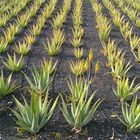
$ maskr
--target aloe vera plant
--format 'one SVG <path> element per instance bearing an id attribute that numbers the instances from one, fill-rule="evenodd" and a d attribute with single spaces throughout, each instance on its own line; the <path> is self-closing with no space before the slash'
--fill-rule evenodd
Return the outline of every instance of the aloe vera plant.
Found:
<path id="1" fill-rule="evenodd" d="M 39 93 L 44 93 L 48 90 L 53 79 L 53 76 L 50 76 L 50 71 L 47 70 L 49 69 L 44 69 L 44 67 L 43 67 L 39 70 L 37 70 L 37 69 L 34 65 L 32 69 L 31 68 L 31 72 L 33 79 L 33 80 L 24 73 L 25 77 L 27 80 L 29 84 L 31 89 L 36 92 Z"/>
<path id="2" fill-rule="evenodd" d="M 41 69 L 44 71 L 46 71 L 51 75 L 55 72 L 57 63 L 59 62 L 57 60 L 54 64 L 51 57 L 51 59 L 49 60 L 44 59 L 44 60 L 41 65 Z"/>
<path id="3" fill-rule="evenodd" d="M 73 53 L 76 58 L 81 59 L 83 55 L 83 47 L 82 49 L 78 48 L 74 48 L 74 49 Z"/>
<path id="4" fill-rule="evenodd" d="M 136 60 L 136 61 L 140 62 L 140 46 L 138 46 L 137 49 L 137 51 L 132 51 L 133 54 Z"/>
<path id="5" fill-rule="evenodd" d="M 74 96 L 74 98 L 77 102 L 78 100 L 79 102 L 79 100 L 82 95 L 83 94 L 87 94 L 89 89 L 88 90 L 89 86 L 88 88 L 89 84 L 88 86 L 86 79 L 85 82 L 81 77 L 79 78 L 76 77 L 76 79 L 74 83 L 70 77 L 70 79 L 68 83 L 69 88 L 71 93 L 70 98 L 73 98 L 72 96 Z"/>
<path id="6" fill-rule="evenodd" d="M 82 37 L 84 33 L 84 29 L 80 26 L 75 26 L 72 30 L 73 34 L 73 38 L 72 38 L 71 42 L 74 47 L 80 47 L 81 45 L 81 43 Z"/>
<path id="7" fill-rule="evenodd" d="M 61 94 L 60 96 L 62 101 L 62 105 L 60 105 L 60 108 L 66 120 L 73 128 L 72 130 L 76 132 L 77 132 L 81 131 L 82 127 L 89 123 L 92 119 L 97 109 L 102 101 L 103 100 L 98 99 L 92 106 L 91 103 L 94 97 L 94 92 L 88 99 L 87 96 L 88 92 L 88 88 L 87 86 L 84 93 L 83 91 L 79 99 L 77 101 L 77 97 L 72 95 L 71 97 L 71 101 L 68 107 L 67 103 L 64 100 L 64 98 Z M 76 93 L 72 91 L 72 94 Z M 78 90 L 82 88 L 77 88 Z M 78 91 L 77 92 L 78 94 Z M 79 92 L 80 94 L 80 91 Z"/>
<path id="8" fill-rule="evenodd" d="M 122 23 L 122 25 L 120 27 L 121 34 L 122 34 L 126 41 L 129 41 L 130 36 L 132 35 L 133 27 L 134 26 L 130 26 L 132 25 L 128 22 L 125 21 L 125 19 Z"/>
<path id="9" fill-rule="evenodd" d="M 138 28 L 140 28 L 140 19 L 136 19 L 136 23 L 135 23 Z"/>
<path id="10" fill-rule="evenodd" d="M 132 51 L 140 46 L 140 38 L 138 36 L 134 35 L 135 36 L 130 36 L 130 46 Z"/>
<path id="11" fill-rule="evenodd" d="M 84 60 L 80 60 L 80 59 L 75 62 L 73 60 L 69 61 L 69 65 L 72 73 L 76 76 L 80 76 L 89 71 L 91 67 L 93 58 L 93 50 L 92 47 L 89 51 L 88 56 L 86 60 L 82 59 Z"/>
<path id="12" fill-rule="evenodd" d="M 12 43 L 12 42 L 14 38 L 14 37 L 19 30 L 19 27 L 12 24 L 10 24 L 7 28 L 6 26 L 6 31 L 4 31 L 4 35 L 6 42 L 11 43 Z"/>
<path id="13" fill-rule="evenodd" d="M 118 51 L 114 50 L 114 52 L 113 52 L 109 55 L 107 57 L 108 61 L 108 65 L 111 66 L 115 65 L 118 61 L 120 61 L 124 60 L 124 58 L 125 52 L 123 52 L 123 54 L 121 49 L 118 49 Z"/>
<path id="14" fill-rule="evenodd" d="M 79 60 L 75 62 L 71 60 L 69 63 L 70 68 L 72 73 L 77 76 L 81 76 L 82 75 L 86 72 L 88 71 L 89 67 L 89 61 L 87 60 L 88 61 L 80 60 Z"/>
<path id="15" fill-rule="evenodd" d="M 1 70 L 0 79 L 0 98 L 2 98 L 9 94 L 13 93 L 18 87 L 16 83 L 16 81 L 12 82 L 12 74 L 11 74 L 6 78 L 4 77 L 3 70 Z"/>
<path id="16" fill-rule="evenodd" d="M 109 20 L 101 14 L 99 14 L 96 18 L 97 22 L 99 20 L 97 27 L 98 28 L 98 32 L 100 39 L 102 42 L 106 41 L 109 37 L 112 27 L 111 22 L 110 24 L 110 20 Z"/>
<path id="17" fill-rule="evenodd" d="M 25 27 L 30 19 L 30 15 L 27 15 L 26 13 L 22 15 L 17 17 L 16 21 L 15 21 L 17 25 L 19 25 L 21 29 Z"/>
<path id="18" fill-rule="evenodd" d="M 138 12 L 135 10 L 127 10 L 127 14 L 131 20 L 135 23 L 138 16 Z"/>
<path id="19" fill-rule="evenodd" d="M 103 7 L 102 6 L 102 5 L 98 3 L 97 4 L 95 0 L 95 2 L 91 0 L 92 6 L 94 10 L 97 14 L 101 12 L 102 12 Z M 93 5 L 93 3 L 94 3 L 94 4 Z"/>
<path id="20" fill-rule="evenodd" d="M 27 55 L 31 48 L 31 47 L 28 43 L 24 41 L 25 42 L 20 43 L 22 42 L 18 42 L 17 45 L 16 43 L 14 49 L 18 54 L 23 55 Z"/>
<path id="21" fill-rule="evenodd" d="M 127 73 L 132 66 L 130 66 L 130 62 L 128 62 L 125 66 L 125 61 L 124 60 L 120 60 L 118 61 L 114 64 L 111 65 L 111 71 L 112 69 L 111 73 L 115 79 L 117 78 L 121 78 L 126 76 Z"/>
<path id="22" fill-rule="evenodd" d="M 66 38 L 65 37 L 64 32 L 59 29 L 60 30 L 55 30 L 54 29 L 53 34 L 50 38 L 51 39 L 48 39 L 47 46 L 45 42 L 44 41 L 44 46 L 46 50 L 49 54 L 49 55 L 53 56 L 58 55 L 61 49 L 62 45 L 65 41 Z"/>
<path id="23" fill-rule="evenodd" d="M 3 61 L 3 63 L 7 69 L 13 72 L 17 72 L 21 70 L 23 68 L 24 64 L 23 56 L 19 56 L 21 57 L 18 59 L 17 58 L 15 52 L 13 58 L 12 56 L 8 54 L 8 58 L 6 60 L 8 61 L 6 62 Z"/>
<path id="24" fill-rule="evenodd" d="M 140 84 L 137 84 L 135 87 L 134 84 L 135 78 L 130 84 L 129 81 L 128 76 L 127 78 L 123 77 L 125 78 L 119 79 L 117 81 L 117 89 L 115 90 L 113 89 L 114 92 L 117 97 L 122 101 L 130 99 L 132 96 L 138 92 L 140 88 Z"/>
<path id="25" fill-rule="evenodd" d="M 102 43 L 104 51 L 103 49 L 103 52 L 104 54 L 107 58 L 108 62 L 107 66 L 109 66 L 113 65 L 111 66 L 115 65 L 115 63 L 119 61 L 124 59 L 125 51 L 123 54 L 122 51 L 123 50 L 119 49 L 117 51 L 117 42 L 113 41 L 115 40 L 110 40 L 109 38 L 107 45 L 106 43 Z"/>
<path id="26" fill-rule="evenodd" d="M 17 119 L 16 121 L 18 126 L 20 126 L 22 130 L 28 131 L 29 133 L 34 134 L 40 131 L 41 127 L 42 129 L 50 119 L 53 113 L 58 100 L 58 96 L 53 103 L 51 99 L 50 101 L 48 98 L 48 93 L 45 94 L 44 101 L 42 95 L 33 91 L 30 91 L 31 97 L 31 103 L 29 104 L 28 105 L 27 101 L 24 96 L 22 96 L 23 100 L 23 103 L 22 103 L 14 97 L 13 97 L 16 104 L 18 110 L 12 110 L 12 111 L 15 115 Z"/>
<path id="27" fill-rule="evenodd" d="M 128 133 L 137 132 L 140 130 L 140 104 L 136 103 L 139 101 L 137 101 L 137 97 L 135 97 L 132 102 L 129 108 L 129 105 L 126 103 L 122 103 L 122 116 L 121 118 L 118 114 L 117 117 L 124 126 L 126 126 L 127 130 Z"/>
<path id="28" fill-rule="evenodd" d="M 62 25 L 66 19 L 66 16 L 67 15 L 63 14 L 63 10 L 62 13 L 58 13 L 57 12 L 57 16 L 53 19 L 53 23 L 52 24 L 53 28 L 57 30 L 61 28 Z"/>
<path id="29" fill-rule="evenodd" d="M 24 37 L 25 42 L 26 42 L 31 45 L 34 44 L 34 43 L 36 39 L 35 35 L 27 34 L 29 35 L 25 34 L 27 35 Z"/>
<path id="30" fill-rule="evenodd" d="M 116 27 L 120 28 L 120 27 L 125 19 L 126 18 L 119 13 L 121 12 L 117 12 L 119 11 L 115 9 L 109 14 L 111 14 L 113 21 Z"/>
<path id="31" fill-rule="evenodd" d="M 38 23 L 37 22 L 30 28 L 29 32 L 33 35 L 37 35 L 36 36 L 40 34 L 41 30 L 41 29 Z"/>
<path id="32" fill-rule="evenodd" d="M 5 53 L 7 51 L 8 47 L 8 43 L 9 42 L 5 41 L 5 39 L 1 37 L 0 40 L 0 53 Z"/>

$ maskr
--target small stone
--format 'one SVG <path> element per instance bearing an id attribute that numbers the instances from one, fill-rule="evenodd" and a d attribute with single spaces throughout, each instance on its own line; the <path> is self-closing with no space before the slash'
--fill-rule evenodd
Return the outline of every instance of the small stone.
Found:
<path id="1" fill-rule="evenodd" d="M 93 140 L 93 137 L 88 137 L 88 140 Z"/>
<path id="2" fill-rule="evenodd" d="M 12 101 L 11 101 L 9 102 L 8 103 L 8 104 L 12 104 Z"/>

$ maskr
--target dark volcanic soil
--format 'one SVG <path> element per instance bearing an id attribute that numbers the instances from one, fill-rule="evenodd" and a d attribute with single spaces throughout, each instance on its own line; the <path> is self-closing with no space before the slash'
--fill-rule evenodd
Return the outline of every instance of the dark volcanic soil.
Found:
<path id="1" fill-rule="evenodd" d="M 83 25 L 85 32 L 85 34 L 83 38 L 84 42 L 83 46 L 84 48 L 84 57 L 86 57 L 90 48 L 93 48 L 94 52 L 94 56 L 93 67 L 98 60 L 100 61 L 101 69 L 96 78 L 94 83 L 91 87 L 91 93 L 97 89 L 95 98 L 98 99 L 98 98 L 105 99 L 100 107 L 97 112 L 94 119 L 86 126 L 84 128 L 82 134 L 75 134 L 71 132 L 71 128 L 64 119 L 58 107 L 55 110 L 54 114 L 52 118 L 49 122 L 36 136 L 32 136 L 27 133 L 20 135 L 17 132 L 17 127 L 12 113 L 5 107 L 10 107 L 14 108 L 15 104 L 13 103 L 11 95 L 3 99 L 0 99 L 0 112 L 0 139 L 5 140 L 29 140 L 33 139 L 42 140 L 52 140 L 56 139 L 67 140 L 110 140 L 108 139 L 117 140 L 131 140 L 140 139 L 140 136 L 137 134 L 128 136 L 125 129 L 119 122 L 116 118 L 111 118 L 112 112 L 120 113 L 120 106 L 119 102 L 116 98 L 113 93 L 112 88 L 114 84 L 112 77 L 109 75 L 103 75 L 111 69 L 105 67 L 106 59 L 101 53 L 101 49 L 102 49 L 96 28 L 95 14 L 92 9 L 92 6 L 89 0 L 84 0 L 83 21 L 84 21 Z M 75 59 L 73 55 L 73 48 L 69 41 L 71 39 L 72 19 L 73 5 L 70 11 L 66 23 L 62 26 L 67 36 L 67 42 L 63 46 L 62 51 L 59 56 L 54 58 L 54 61 L 58 60 L 57 72 L 55 76 L 53 84 L 50 93 L 50 97 L 54 98 L 60 93 L 69 93 L 68 87 L 66 82 L 69 78 L 69 75 L 73 76 L 72 75 L 68 66 L 68 60 Z M 34 64 L 39 68 L 40 62 L 44 58 L 49 58 L 43 46 L 43 42 L 49 37 L 52 31 L 52 28 L 50 24 L 51 18 L 46 21 L 46 24 L 36 42 L 33 46 L 32 52 L 25 58 L 26 62 L 26 67 L 23 69 L 29 76 L 30 74 L 29 68 Z M 20 82 L 23 88 L 27 83 L 22 74 L 23 73 L 14 74 L 14 79 L 18 79 L 19 84 Z M 129 50 L 129 46 L 126 45 L 123 39 L 119 45 L 119 47 L 124 47 L 127 52 L 126 59 L 129 60 L 133 57 Z M 112 38 L 118 40 L 122 38 L 120 32 L 114 27 L 111 33 Z M 138 66 L 137 64 L 130 72 L 130 76 L 133 77 L 137 76 L 139 79 Z M 24 94 L 29 99 L 29 94 L 25 91 L 20 91 L 20 90 L 13 94 L 18 98 L 20 98 L 20 94 Z M 1 60 L 0 64 L 2 65 L 2 59 L 5 59 L 6 55 L 1 55 Z M 54 17 L 59 8 L 57 8 L 55 12 L 51 15 Z M 94 76 L 94 66 L 91 71 Z M 60 7 L 61 3 L 60 1 L 57 7 L 59 7 Z M 8 52 L 13 53 L 12 48 Z M 6 74 L 9 72 L 4 68 Z M 22 39 L 22 36 L 18 37 Z"/>

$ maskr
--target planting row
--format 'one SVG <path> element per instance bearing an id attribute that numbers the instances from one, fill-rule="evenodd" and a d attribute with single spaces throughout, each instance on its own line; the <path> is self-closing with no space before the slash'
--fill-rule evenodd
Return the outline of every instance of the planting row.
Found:
<path id="1" fill-rule="evenodd" d="M 133 2 L 131 1 L 126 1 L 128 0 L 124 1 L 120 2 L 121 1 L 116 0 L 115 1 L 117 4 L 125 14 L 129 15 L 128 16 L 137 27 L 140 28 L 140 23 L 139 10 L 139 6 L 138 1 Z"/>
<path id="2" fill-rule="evenodd" d="M 127 127 L 127 131 L 130 132 L 135 132 L 139 130 L 140 128 L 139 114 L 140 114 L 139 106 L 140 106 L 137 102 L 137 96 L 133 99 L 131 104 L 129 108 L 127 101 L 131 99 L 133 95 L 137 93 L 140 89 L 140 84 L 136 85 L 134 84 L 135 78 L 130 84 L 130 81 L 127 75 L 128 71 L 132 67 L 129 61 L 126 65 L 125 56 L 125 52 L 122 52 L 122 49 L 117 48 L 117 44 L 118 44 L 115 40 L 111 40 L 110 38 L 110 34 L 112 27 L 111 21 L 103 14 L 103 8 L 102 4 L 98 3 L 98 1 L 94 0 L 92 0 L 93 8 L 96 13 L 96 19 L 98 31 L 102 46 L 103 46 L 103 52 L 104 56 L 106 56 L 108 63 L 107 61 L 107 65 L 112 70 L 108 73 L 111 73 L 115 82 L 117 86 L 116 90 L 113 88 L 114 93 L 119 100 L 120 100 L 122 107 L 122 114 L 121 118 L 120 116 L 116 114 L 117 118 L 119 119 L 121 123 Z M 131 44 L 131 48 L 133 48 L 132 45 L 135 45 L 135 47 L 139 47 L 139 42 L 137 45 L 136 43 L 138 38 L 139 41 L 139 37 L 135 35 L 132 35 L 132 28 L 129 23 L 125 21 L 124 17 L 120 14 L 119 10 L 115 8 L 110 0 L 103 0 L 103 2 L 105 6 L 109 11 L 111 16 L 114 23 L 120 30 L 126 41 L 127 41 Z"/>
<path id="3" fill-rule="evenodd" d="M 139 55 L 140 48 L 139 45 L 140 47 L 140 37 L 136 34 L 134 32 L 134 27 L 128 20 L 127 22 L 125 16 L 121 14 L 119 10 L 115 8 L 113 4 L 110 1 L 106 2 L 108 1 L 103 1 L 105 6 L 106 6 L 109 11 L 113 21 L 116 26 L 117 27 L 118 27 L 122 35 L 125 39 L 126 42 L 130 45 L 131 49 L 132 52 L 136 60 L 139 62 L 140 58 L 139 60 L 140 53 Z M 117 15 L 117 19 L 116 17 Z"/>
<path id="4" fill-rule="evenodd" d="M 2 26 L 6 25 L 6 24 L 11 18 L 16 16 L 26 5 L 26 4 L 30 2 L 30 0 L 23 0 L 19 2 L 19 0 L 15 0 L 17 1 L 13 1 L 9 3 L 8 1 L 8 5 L 6 2 L 5 4 L 1 4 L 0 11 L 1 11 L 0 14 L 1 21 L 0 22 L 0 26 Z"/>

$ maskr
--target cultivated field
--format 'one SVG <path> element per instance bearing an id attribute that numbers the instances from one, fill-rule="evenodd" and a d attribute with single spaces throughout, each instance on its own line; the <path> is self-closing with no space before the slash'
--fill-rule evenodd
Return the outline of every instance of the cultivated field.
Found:
<path id="1" fill-rule="evenodd" d="M 140 140 L 140 98 L 139 94 L 140 90 L 140 68 L 139 64 L 140 60 L 140 0 L 0 0 L 0 81 L 0 140 L 7 140 L 71 140 Z"/>

